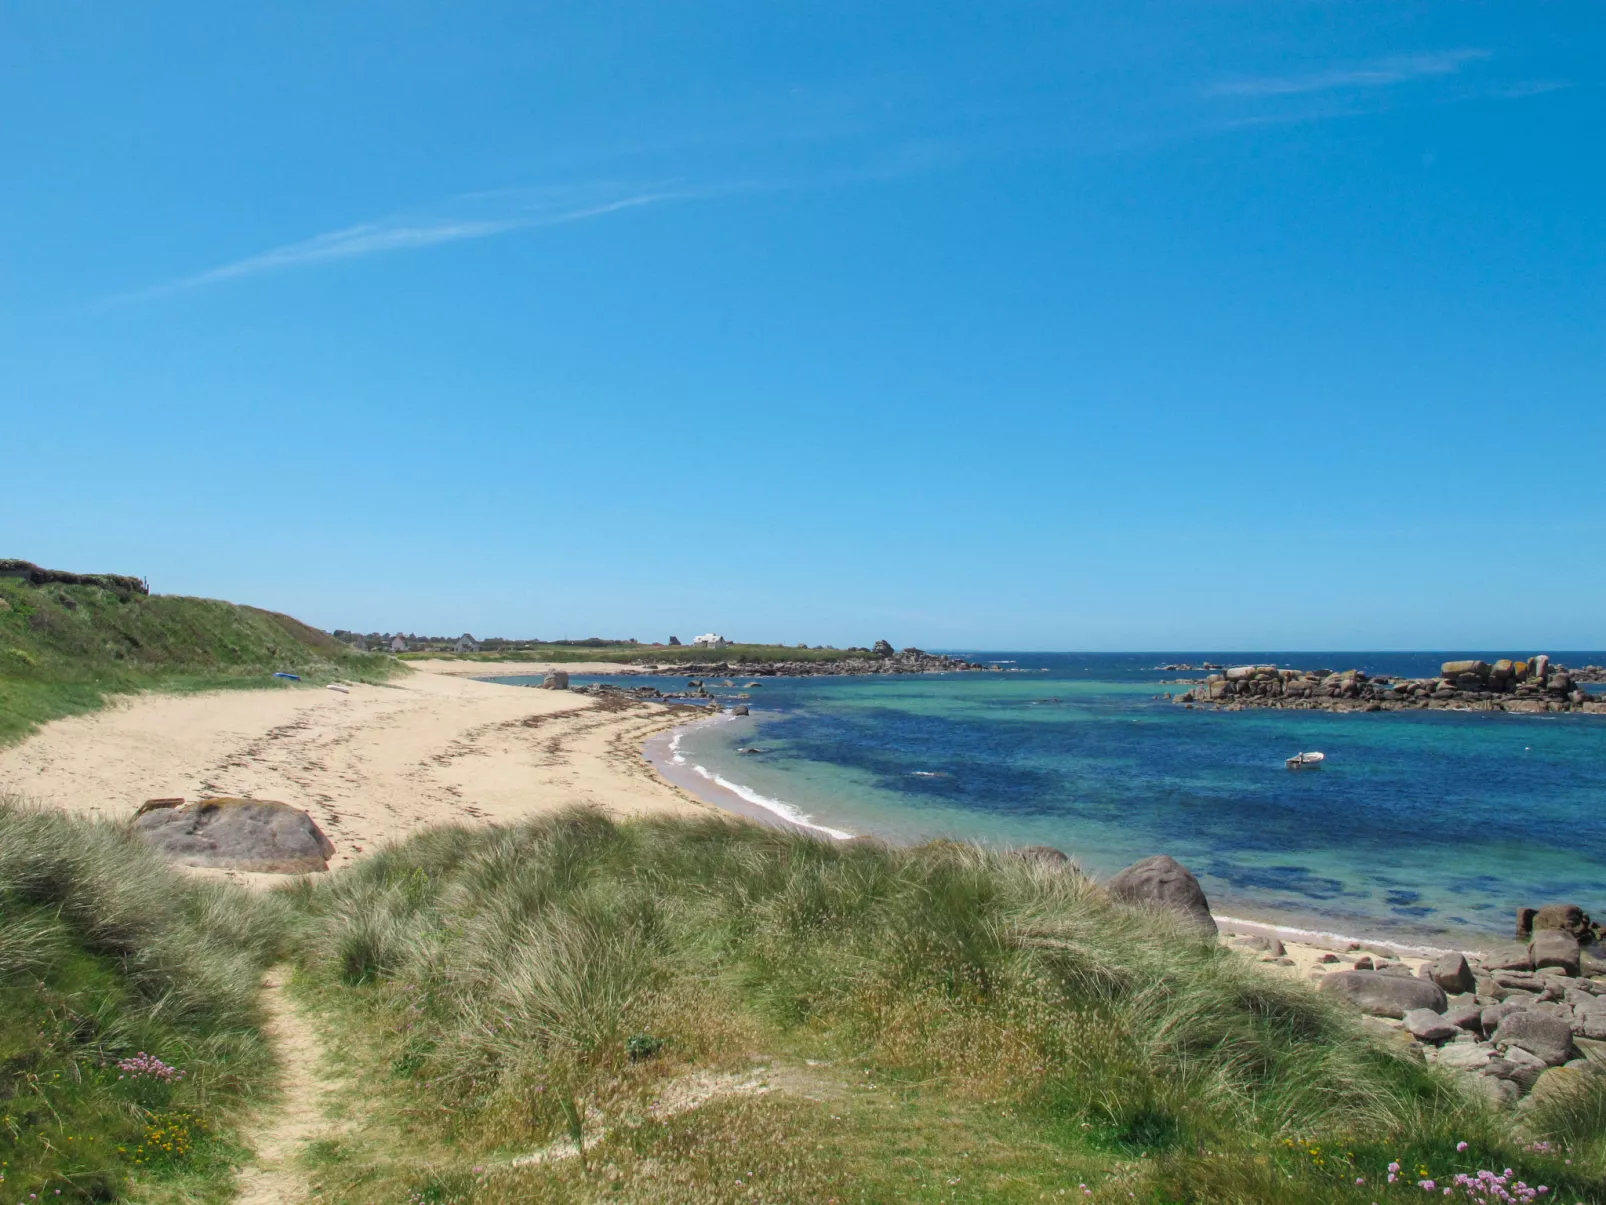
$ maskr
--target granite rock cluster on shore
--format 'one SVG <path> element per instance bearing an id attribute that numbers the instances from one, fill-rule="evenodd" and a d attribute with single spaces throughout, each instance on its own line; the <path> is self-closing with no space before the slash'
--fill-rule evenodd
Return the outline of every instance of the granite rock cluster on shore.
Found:
<path id="1" fill-rule="evenodd" d="M 1215 674 L 1173 699 L 1177 703 L 1213 705 L 1226 708 L 1263 707 L 1374 711 L 1417 709 L 1442 709 L 1504 711 L 1521 713 L 1580 712 L 1606 714 L 1606 696 L 1591 695 L 1583 689 L 1584 684 L 1606 681 L 1606 669 L 1593 665 L 1571 670 L 1542 654 L 1526 660 L 1464 660 L 1445 662 L 1437 678 L 1403 679 L 1370 676 L 1356 668 L 1343 671 L 1283 669 L 1272 665 L 1237 666 Z"/>
<path id="2" fill-rule="evenodd" d="M 1576 905 L 1559 904 L 1519 912 L 1519 940 L 1471 957 L 1453 952 L 1421 965 L 1415 977 L 1404 963 L 1362 955 L 1342 969 L 1318 975 L 1320 990 L 1340 995 L 1367 1015 L 1371 1024 L 1390 1033 L 1428 1061 L 1462 1078 L 1467 1089 L 1502 1105 L 1540 1097 L 1584 1075 L 1606 1074 L 1606 958 L 1599 957 L 1601 930 Z"/>
<path id="3" fill-rule="evenodd" d="M 1412 965 L 1379 947 L 1364 952 L 1358 943 L 1323 954 L 1311 974 L 1321 992 L 1333 994 L 1363 1013 L 1366 1025 L 1420 1059 L 1456 1076 L 1467 1091 L 1502 1107 L 1540 1099 L 1587 1076 L 1606 1075 L 1606 929 L 1573 903 L 1518 910 L 1516 939 L 1475 955 L 1451 952 Z M 1163 855 L 1144 859 L 1114 876 L 1105 886 L 1115 900 L 1174 911 L 1211 937 L 1218 929 L 1197 879 L 1177 861 Z M 1229 937 L 1230 944 L 1269 963 L 1295 968 L 1281 939 L 1264 933 Z M 1069 864 L 1061 850 L 1039 846 L 1015 852 L 1024 859 L 1051 865 Z"/>

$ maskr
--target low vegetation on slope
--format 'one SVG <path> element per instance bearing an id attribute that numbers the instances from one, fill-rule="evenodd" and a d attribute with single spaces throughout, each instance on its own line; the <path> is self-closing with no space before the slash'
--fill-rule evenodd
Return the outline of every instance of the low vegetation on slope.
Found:
<path id="1" fill-rule="evenodd" d="M 1606 1202 L 1606 1096 L 1598 1080 L 1516 1116 L 1488 1113 L 1424 1065 L 1375 1043 L 1339 1005 L 1153 913 L 1117 905 L 1072 870 L 944 842 L 913 849 L 825 842 L 730 821 L 609 820 L 580 811 L 512 827 L 429 831 L 353 867 L 265 894 L 179 876 L 119 827 L 0 805 L 0 1201 L 224 1202 L 259 1121 L 244 1106 L 272 1098 L 275 1068 L 256 1003 L 263 967 L 281 957 L 295 962 L 294 1000 L 323 1038 L 343 1117 L 302 1154 L 311 1201 L 343 1205 L 512 1205 L 516 1202 L 820 1203 L 1101 1201 L 1366 1205 L 1452 1194 L 1457 1200 Z M 1453 1182 L 1483 1169 L 1502 1177 L 1510 1198 Z"/>
<path id="2" fill-rule="evenodd" d="M 286 909 L 278 899 L 183 877 L 124 828 L 25 809 L 0 798 L 0 1202 L 226 1201 L 240 1150 L 230 1130 L 241 1104 L 273 1081 L 273 1063 L 256 1014 L 258 979 L 285 931 Z"/>
<path id="3" fill-rule="evenodd" d="M 284 684 L 271 675 L 280 670 L 313 680 L 382 678 L 394 669 L 394 661 L 381 655 L 357 653 L 320 631 L 284 615 L 216 600 L 157 595 L 116 588 L 119 579 L 105 579 L 109 584 L 47 582 L 37 585 L 21 578 L 0 576 L 0 743 L 17 739 L 42 722 L 99 707 L 109 695 L 147 689 L 177 690 Z"/>
<path id="4" fill-rule="evenodd" d="M 1572 1201 L 1601 1198 L 1600 1152 L 1580 1146 L 1568 1159 L 1520 1147 L 1501 1122 L 1414 1061 L 1376 1045 L 1339 1006 L 1151 913 L 1114 905 L 1084 877 L 1041 863 L 946 843 L 905 851 L 862 842 L 839 845 L 737 823 L 645 820 L 621 824 L 577 812 L 512 828 L 431 831 L 330 878 L 297 888 L 303 982 L 355 1061 L 359 1096 L 381 1103 L 362 1127 L 318 1151 L 319 1200 L 349 1202 L 820 1202 L 1109 1200 L 1366 1202 L 1422 1193 L 1418 1180 L 1506 1166 Z M 1585 1139 L 1595 1099 L 1552 1121 L 1557 1138 Z"/>

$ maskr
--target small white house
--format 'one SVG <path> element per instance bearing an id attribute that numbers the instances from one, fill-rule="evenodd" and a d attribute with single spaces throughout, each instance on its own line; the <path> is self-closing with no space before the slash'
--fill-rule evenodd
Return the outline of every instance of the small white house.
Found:
<path id="1" fill-rule="evenodd" d="M 471 634 L 465 633 L 454 643 L 454 652 L 459 653 L 480 652 L 480 645 Z"/>
<path id="2" fill-rule="evenodd" d="M 408 647 L 407 641 L 402 636 L 398 634 L 390 642 L 390 650 L 394 653 L 398 653 L 407 651 Z"/>
<path id="3" fill-rule="evenodd" d="M 718 649 L 728 647 L 732 642 L 720 635 L 711 633 L 695 637 L 693 646 Z"/>

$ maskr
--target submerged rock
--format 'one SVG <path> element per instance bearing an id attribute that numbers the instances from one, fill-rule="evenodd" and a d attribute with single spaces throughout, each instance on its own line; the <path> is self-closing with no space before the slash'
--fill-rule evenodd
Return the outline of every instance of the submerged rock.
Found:
<path id="1" fill-rule="evenodd" d="M 136 816 L 132 828 L 169 858 L 184 865 L 203 868 L 223 868 L 262 873 L 297 874 L 325 871 L 335 847 L 306 812 L 277 801 L 224 798 L 203 800 L 181 807 L 162 807 Z"/>

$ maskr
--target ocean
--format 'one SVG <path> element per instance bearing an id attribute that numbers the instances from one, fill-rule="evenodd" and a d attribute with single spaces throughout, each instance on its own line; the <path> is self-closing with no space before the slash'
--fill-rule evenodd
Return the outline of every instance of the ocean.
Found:
<path id="1" fill-rule="evenodd" d="M 1163 695 L 1188 689 L 1158 667 L 1173 662 L 1268 663 L 1414 676 L 1433 675 L 1447 653 L 1231 653 L 1071 654 L 958 652 L 1008 672 L 935 675 L 742 679 L 708 689 L 728 702 L 748 693 L 749 718 L 724 716 L 678 729 L 671 754 L 702 781 L 722 784 L 775 815 L 829 834 L 873 834 L 899 843 L 944 838 L 1059 848 L 1100 876 L 1150 854 L 1168 853 L 1194 870 L 1217 913 L 1327 932 L 1443 944 L 1510 934 L 1516 907 L 1563 899 L 1606 912 L 1606 716 L 1433 712 L 1336 713 L 1316 711 L 1185 709 Z M 1318 771 L 1289 772 L 1283 759 L 1313 749 L 1328 755 Z M 1606 662 L 1606 653 L 1554 653 L 1570 665 Z M 686 678 L 631 678 L 631 683 L 683 690 Z"/>

